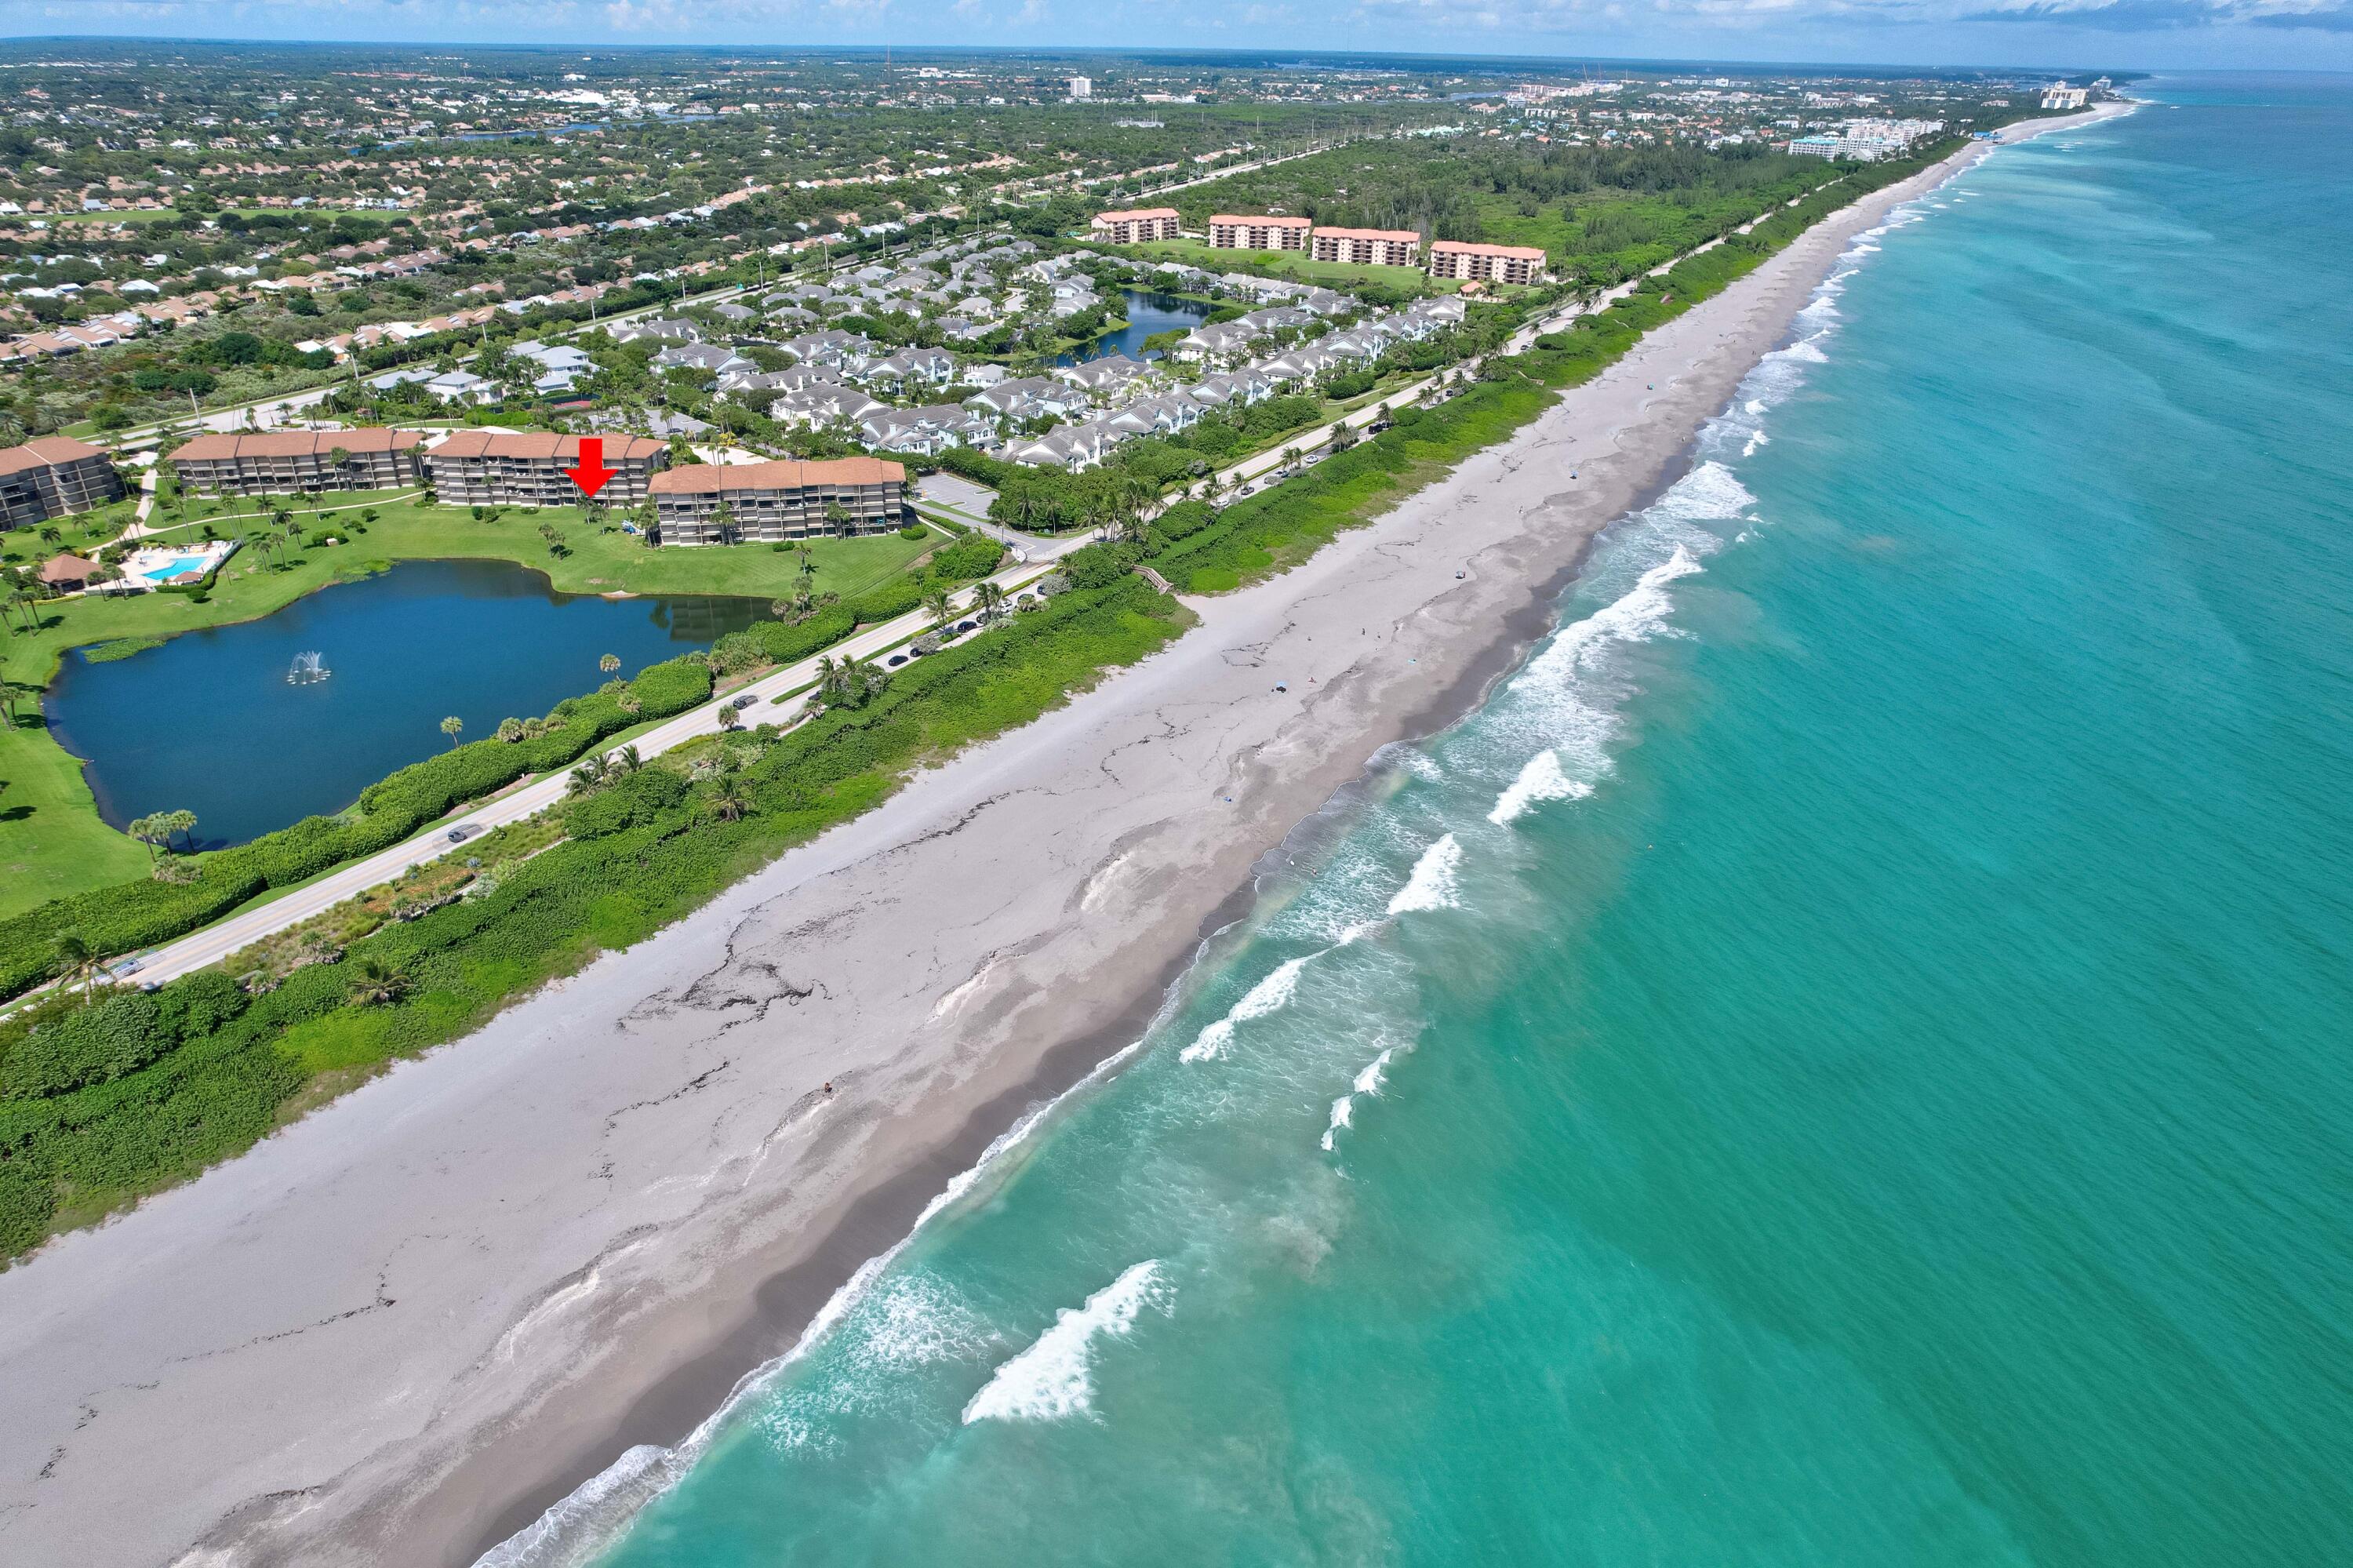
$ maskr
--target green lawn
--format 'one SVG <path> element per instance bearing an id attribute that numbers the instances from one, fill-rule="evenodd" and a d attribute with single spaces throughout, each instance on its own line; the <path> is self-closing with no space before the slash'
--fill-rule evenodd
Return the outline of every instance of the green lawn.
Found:
<path id="1" fill-rule="evenodd" d="M 124 638 L 159 637 L 262 617 L 332 582 L 362 577 L 405 559 L 475 557 L 513 560 L 544 573 L 565 591 L 788 596 L 797 586 L 799 555 L 764 545 L 648 550 L 632 535 L 596 533 L 575 509 L 503 509 L 495 522 L 477 522 L 465 508 L 422 506 L 391 493 L 330 496 L 324 523 L 315 524 L 310 507 L 293 509 L 306 538 L 316 527 L 343 538 L 365 505 L 380 512 L 367 532 L 332 547 L 288 549 L 280 568 L 249 546 L 229 558 L 206 603 L 169 593 L 57 600 L 39 607 L 40 630 L 0 636 L 0 677 L 45 688 L 72 647 Z M 0 917 L 48 899 L 138 875 L 147 862 L 145 850 L 100 821 L 75 760 L 58 747 L 25 703 L 26 723 L 0 731 Z M 818 590 L 851 598 L 882 583 L 950 539 L 938 532 L 918 543 L 892 535 L 810 543 Z M 227 515 L 254 510 L 253 501 L 234 497 L 193 505 L 186 537 L 201 533 L 200 514 L 225 536 L 251 533 L 266 520 Z M 10 564 L 24 565 L 90 542 L 90 529 L 66 525 L 62 544 L 48 544 L 24 529 L 2 536 Z M 554 557 L 537 531 L 543 522 L 559 529 L 571 554 Z"/>
<path id="2" fill-rule="evenodd" d="M 1238 270 L 1279 276 L 1342 289 L 1366 283 L 1379 283 L 1410 293 L 1453 291 L 1459 285 L 1450 281 L 1431 280 L 1418 268 L 1362 265 L 1315 261 L 1295 252 L 1263 252 L 1213 249 L 1202 241 L 1161 241 L 1106 249 L 1109 254 L 1179 261 L 1216 272 Z"/>

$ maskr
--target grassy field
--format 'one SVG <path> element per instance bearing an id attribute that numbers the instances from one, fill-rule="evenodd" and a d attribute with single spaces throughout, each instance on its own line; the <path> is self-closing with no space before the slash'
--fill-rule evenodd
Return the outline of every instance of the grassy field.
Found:
<path id="1" fill-rule="evenodd" d="M 21 686 L 46 687 L 70 648 L 121 639 L 153 638 L 259 618 L 332 582 L 362 577 L 407 559 L 491 558 L 514 561 L 546 574 L 560 590 L 586 593 L 718 594 L 783 598 L 796 589 L 799 556 L 764 546 L 649 550 L 633 535 L 596 533 L 575 509 L 504 509 L 495 521 L 477 522 L 465 508 L 423 506 L 390 493 L 334 497 L 322 522 L 305 506 L 294 509 L 304 537 L 322 530 L 343 539 L 366 506 L 380 514 L 365 533 L 330 547 L 290 547 L 275 565 L 250 545 L 229 558 L 206 603 L 171 593 L 61 599 L 37 607 L 40 629 L 0 637 L 0 676 Z M 0 727 L 0 916 L 16 913 L 51 898 L 136 876 L 148 862 L 144 849 L 100 821 L 77 762 L 55 743 L 27 701 L 16 725 Z M 923 543 L 888 535 L 811 542 L 817 590 L 852 598 L 895 577 L 949 537 L 936 532 Z M 195 505 L 182 538 L 200 535 L 204 513 L 225 537 L 250 533 L 267 523 L 244 497 Z M 5 536 L 10 564 L 23 565 L 74 546 L 92 547 L 90 529 L 74 527 L 54 545 L 19 530 Z M 554 557 L 537 531 L 543 523 L 557 528 L 570 554 Z"/>
<path id="2" fill-rule="evenodd" d="M 1106 253 L 1181 262 L 1216 272 L 1240 270 L 1339 288 L 1375 282 L 1411 293 L 1451 291 L 1459 285 L 1448 281 L 1432 281 L 1417 268 L 1319 262 L 1294 252 L 1247 251 L 1214 249 L 1202 242 L 1178 239 L 1113 248 Z"/>

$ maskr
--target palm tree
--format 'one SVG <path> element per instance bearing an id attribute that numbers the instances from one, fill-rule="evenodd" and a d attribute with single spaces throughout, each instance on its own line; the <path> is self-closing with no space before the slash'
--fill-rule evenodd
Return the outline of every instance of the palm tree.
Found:
<path id="1" fill-rule="evenodd" d="M 385 1004 L 396 1001 L 409 988 L 407 977 L 374 957 L 363 957 L 354 963 L 347 985 L 351 1002 L 363 1006 Z"/>
<path id="2" fill-rule="evenodd" d="M 633 742 L 619 748 L 608 760 L 612 767 L 626 774 L 638 770 L 643 765 L 637 747 Z"/>
<path id="3" fill-rule="evenodd" d="M 496 739 L 511 744 L 521 741 L 524 736 L 524 727 L 521 719 L 511 716 L 501 720 L 495 731 Z"/>
<path id="4" fill-rule="evenodd" d="M 994 581 L 984 579 L 976 589 L 976 601 L 984 623 L 993 621 L 1001 614 L 1005 595 L 1003 588 Z"/>
<path id="5" fill-rule="evenodd" d="M 168 838 L 176 837 L 193 850 L 191 835 L 199 820 L 193 811 L 182 809 L 160 814 L 154 819 L 164 831 Z"/>
<path id="6" fill-rule="evenodd" d="M 151 864 L 154 863 L 157 842 L 167 835 L 153 815 L 134 819 L 127 824 L 126 832 L 149 849 Z"/>
<path id="7" fill-rule="evenodd" d="M 598 662 L 599 672 L 608 677 L 614 674 L 620 669 L 621 662 L 618 656 L 609 652 L 601 656 Z"/>
<path id="8" fill-rule="evenodd" d="M 590 793 L 604 783 L 608 768 L 603 757 L 590 757 L 574 768 L 570 776 L 569 793 L 576 796 Z"/>
<path id="9" fill-rule="evenodd" d="M 952 596 L 944 589 L 935 589 L 924 599 L 923 608 L 933 618 L 935 630 L 944 630 L 954 620 L 956 612 Z"/>
<path id="10" fill-rule="evenodd" d="M 458 746 L 458 738 L 464 727 L 460 717 L 454 715 L 443 717 L 439 724 L 438 728 L 445 736 L 448 736 L 453 749 Z"/>
<path id="11" fill-rule="evenodd" d="M 53 972 L 68 980 L 78 979 L 83 983 L 86 1000 L 91 989 L 98 962 L 97 957 L 78 932 L 69 930 L 58 935 L 53 943 L 54 964 Z"/>
<path id="12" fill-rule="evenodd" d="M 11 727 L 19 723 L 18 703 L 37 701 L 41 687 L 10 679 L 0 679 L 0 711 L 4 711 Z"/>
<path id="13" fill-rule="evenodd" d="M 824 513 L 829 531 L 838 535 L 845 535 L 850 533 L 851 515 L 838 500 L 829 500 L 825 504 Z"/>
<path id="14" fill-rule="evenodd" d="M 722 781 L 707 799 L 707 806 L 712 815 L 722 821 L 733 822 L 741 819 L 749 810 L 749 801 L 735 782 L 732 779 Z"/>

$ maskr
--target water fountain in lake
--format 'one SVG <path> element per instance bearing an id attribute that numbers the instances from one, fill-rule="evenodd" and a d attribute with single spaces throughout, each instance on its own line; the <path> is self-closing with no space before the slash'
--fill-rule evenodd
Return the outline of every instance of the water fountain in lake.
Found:
<path id="1" fill-rule="evenodd" d="M 289 683 L 301 684 L 314 683 L 327 679 L 332 673 L 322 665 L 322 653 L 316 652 L 306 652 L 296 654 L 287 678 Z"/>

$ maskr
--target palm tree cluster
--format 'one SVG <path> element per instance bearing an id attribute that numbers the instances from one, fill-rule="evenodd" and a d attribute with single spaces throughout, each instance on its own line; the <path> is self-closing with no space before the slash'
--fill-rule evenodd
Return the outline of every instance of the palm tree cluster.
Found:
<path id="1" fill-rule="evenodd" d="M 153 863 L 158 844 L 162 845 L 166 860 L 174 851 L 174 841 L 190 843 L 187 837 L 197 824 L 198 820 L 194 812 L 183 809 L 153 813 L 135 819 L 127 825 L 127 833 L 148 847 Z"/>
<path id="2" fill-rule="evenodd" d="M 888 680 L 881 667 L 850 655 L 838 662 L 828 655 L 818 660 L 815 700 L 823 708 L 858 708 L 880 692 Z"/>
<path id="3" fill-rule="evenodd" d="M 575 767 L 570 776 L 569 793 L 575 796 L 586 795 L 641 768 L 644 764 L 635 745 L 631 744 L 621 747 L 612 754 L 592 756 Z"/>

